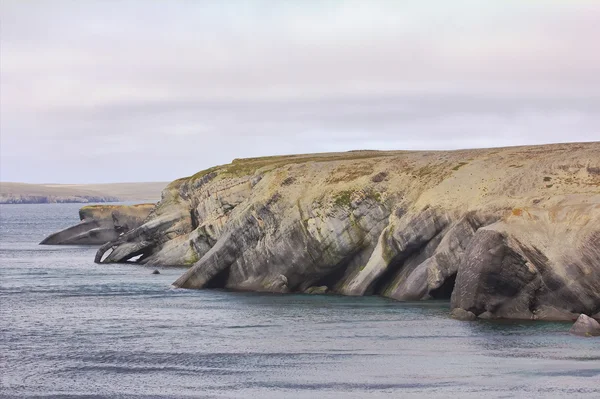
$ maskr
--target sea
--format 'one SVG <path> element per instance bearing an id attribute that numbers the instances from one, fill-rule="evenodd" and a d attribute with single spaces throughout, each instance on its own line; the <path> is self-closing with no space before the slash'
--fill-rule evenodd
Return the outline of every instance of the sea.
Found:
<path id="1" fill-rule="evenodd" d="M 230 398 L 600 398 L 600 338 L 583 338 L 569 335 L 570 323 L 536 322 L 457 321 L 450 318 L 448 301 L 399 302 L 379 297 L 346 297 L 331 295 L 284 295 L 207 290 L 174 289 L 171 285 L 184 269 L 123 264 L 97 265 L 93 261 L 96 248 L 83 246 L 38 246 L 43 237 L 78 222 L 78 204 L 0 205 L 0 397 Z M 151 274 L 156 267 L 161 274 Z"/>

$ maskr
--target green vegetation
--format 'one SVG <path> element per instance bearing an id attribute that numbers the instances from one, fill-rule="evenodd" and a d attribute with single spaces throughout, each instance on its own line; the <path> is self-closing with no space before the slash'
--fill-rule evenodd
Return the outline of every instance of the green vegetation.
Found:
<path id="1" fill-rule="evenodd" d="M 340 192 L 339 192 L 334 199 L 334 203 L 336 206 L 343 207 L 349 207 L 351 204 L 352 194 L 355 192 L 352 190 L 345 190 Z"/>
<path id="2" fill-rule="evenodd" d="M 386 152 L 370 151 L 361 151 L 363 152 L 344 153 L 295 155 L 283 156 L 272 156 L 251 158 L 239 159 L 234 159 L 231 164 L 216 166 L 199 172 L 189 177 L 180 180 L 185 180 L 190 179 L 195 180 L 203 177 L 212 172 L 217 172 L 224 177 L 240 177 L 253 175 L 259 170 L 266 172 L 282 166 L 312 162 L 324 162 L 378 158 L 392 156 Z"/>
<path id="3" fill-rule="evenodd" d="M 369 194 L 371 195 L 369 197 L 380 203 L 382 202 L 381 193 L 377 192 L 372 192 L 372 190 Z"/>
<path id="4" fill-rule="evenodd" d="M 544 177 L 543 180 L 544 182 L 548 182 L 552 180 L 552 178 L 548 176 Z"/>
<path id="5" fill-rule="evenodd" d="M 190 177 L 189 178 L 179 179 L 176 181 L 183 180 L 188 180 L 186 179 L 196 180 L 200 179 L 209 174 L 213 172 L 215 172 L 222 168 L 224 166 L 215 166 L 198 172 Z"/>
<path id="6" fill-rule="evenodd" d="M 392 231 L 390 226 L 383 231 L 382 259 L 383 258 L 385 262 L 389 265 L 392 261 L 396 254 L 393 249 L 389 246 L 390 238 L 390 234 L 392 234 Z"/>
<path id="7" fill-rule="evenodd" d="M 451 169 L 455 171 L 459 170 L 462 167 L 468 164 L 468 162 L 458 162 L 460 163 Z"/>
<path id="8" fill-rule="evenodd" d="M 374 172 L 373 167 L 370 163 L 355 163 L 347 165 L 343 165 L 337 168 L 327 180 L 328 183 L 349 182 L 357 179 L 361 177 L 370 175 Z"/>
<path id="9" fill-rule="evenodd" d="M 191 256 L 186 259 L 184 264 L 187 265 L 192 265 L 199 261 L 200 259 L 199 255 L 197 254 L 193 247 L 190 246 L 190 248 Z"/>

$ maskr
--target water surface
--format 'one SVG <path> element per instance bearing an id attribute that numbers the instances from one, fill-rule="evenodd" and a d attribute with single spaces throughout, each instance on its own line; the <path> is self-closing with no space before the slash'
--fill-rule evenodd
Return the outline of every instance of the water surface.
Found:
<path id="1" fill-rule="evenodd" d="M 162 397 L 358 398 L 369 397 L 506 397 L 600 397 L 600 340 L 569 336 L 570 324 L 535 322 L 460 322 L 448 318 L 448 302 L 401 303 L 376 297 L 356 298 L 332 296 L 278 295 L 173 289 L 170 285 L 184 270 L 160 268 L 161 275 L 150 274 L 154 268 L 132 265 L 94 265 L 94 248 L 74 246 L 37 246 L 46 235 L 77 222 L 79 204 L 0 205 L 0 372 L 2 397 L 27 396 L 52 397 L 102 396 L 151 398 Z"/>

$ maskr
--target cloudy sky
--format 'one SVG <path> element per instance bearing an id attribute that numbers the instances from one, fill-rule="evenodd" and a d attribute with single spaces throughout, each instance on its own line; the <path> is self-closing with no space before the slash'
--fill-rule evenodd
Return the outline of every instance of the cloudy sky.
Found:
<path id="1" fill-rule="evenodd" d="M 511 0 L 269 1 L 83 1 L 1 0 L 0 51 L 0 180 L 5 181 L 76 183 L 171 180 L 240 157 L 363 149 L 443 149 L 600 140 L 600 0 Z"/>

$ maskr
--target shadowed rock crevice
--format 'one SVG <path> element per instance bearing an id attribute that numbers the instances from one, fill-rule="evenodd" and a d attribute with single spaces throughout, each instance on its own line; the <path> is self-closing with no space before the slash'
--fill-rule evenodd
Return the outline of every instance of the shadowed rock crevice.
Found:
<path id="1" fill-rule="evenodd" d="M 306 288 L 299 292 L 303 292 L 309 287 L 314 286 L 319 287 L 326 286 L 330 290 L 337 291 L 337 287 L 343 283 L 345 277 L 349 267 L 354 263 L 357 255 L 354 254 L 343 260 L 328 273 L 321 277 L 317 280 L 306 284 Z"/>
<path id="2" fill-rule="evenodd" d="M 446 279 L 441 286 L 429 292 L 432 299 L 449 300 L 451 299 L 452 293 L 454 289 L 456 280 L 457 272 Z"/>
<path id="3" fill-rule="evenodd" d="M 216 289 L 219 288 L 221 289 L 226 287 L 227 286 L 227 282 L 229 278 L 230 268 L 228 267 L 219 272 L 206 283 L 205 288 L 212 288 Z"/>

